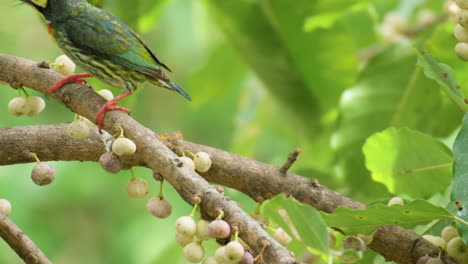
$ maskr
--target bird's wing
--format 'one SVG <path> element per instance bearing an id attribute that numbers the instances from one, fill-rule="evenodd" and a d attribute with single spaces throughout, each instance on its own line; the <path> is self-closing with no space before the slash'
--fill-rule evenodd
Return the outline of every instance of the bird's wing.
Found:
<path id="1" fill-rule="evenodd" d="M 63 25 L 63 29 L 68 38 L 75 45 L 83 50 L 102 57 L 124 66 L 151 76 L 158 76 L 160 71 L 154 71 L 160 67 L 168 69 L 131 29 L 115 18 L 108 15 L 103 15 L 92 21 L 89 20 L 76 18 L 66 21 Z"/>

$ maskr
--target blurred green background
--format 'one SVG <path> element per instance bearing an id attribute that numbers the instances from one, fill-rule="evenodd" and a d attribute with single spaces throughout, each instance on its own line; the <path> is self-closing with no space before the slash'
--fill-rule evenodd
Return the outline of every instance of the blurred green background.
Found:
<path id="1" fill-rule="evenodd" d="M 385 128 L 407 126 L 441 138 L 449 137 L 459 125 L 461 115 L 439 91 L 436 84 L 422 77 L 415 87 L 435 87 L 433 104 L 423 104 L 421 98 L 411 98 L 417 107 L 407 112 L 418 117 L 394 119 L 400 102 L 385 92 L 403 93 L 410 83 L 416 61 L 412 44 L 429 40 L 434 56 L 463 72 L 464 66 L 452 51 L 456 42 L 452 35 L 453 24 L 447 21 L 407 42 L 391 44 L 382 36 L 380 28 L 386 14 L 391 11 L 398 12 L 413 25 L 421 10 L 430 10 L 435 15 L 442 14 L 445 1 L 439 0 L 204 0 L 103 0 L 90 2 L 101 5 L 136 30 L 156 53 L 173 71 L 171 78 L 189 92 L 194 102 L 188 102 L 180 95 L 163 89 L 143 88 L 120 104 L 131 109 L 133 118 L 154 131 L 168 133 L 179 130 L 183 132 L 185 139 L 226 150 L 271 164 L 281 165 L 293 148 L 300 147 L 303 151 L 292 171 L 308 177 L 317 177 L 321 183 L 365 203 L 380 201 L 392 196 L 382 184 L 372 181 L 365 167 L 361 147 L 366 137 Z M 145 209 L 146 199 L 132 200 L 125 195 L 125 184 L 131 178 L 128 170 L 112 176 L 97 164 L 86 162 L 50 162 L 57 168 L 57 177 L 53 184 L 43 187 L 35 186 L 30 179 L 31 164 L 0 167 L 0 197 L 9 199 L 13 206 L 11 217 L 40 247 L 54 263 L 187 263 L 181 258 L 182 250 L 174 241 L 174 223 L 176 218 L 190 213 L 190 207 L 182 201 L 169 185 L 165 184 L 165 194 L 173 204 L 174 212 L 167 220 L 155 219 Z M 35 60 L 53 60 L 62 53 L 48 35 L 44 23 L 33 9 L 14 0 L 3 0 L 0 4 L 2 13 L 0 27 L 0 52 Z M 37 118 L 14 117 L 5 110 L 8 103 L 18 92 L 0 84 L 1 127 L 70 122 L 75 115 L 53 100 L 47 100 L 47 108 Z M 4 242 L 0 240 L 0 263 L 23 263 Z M 248 198 L 233 189 L 225 193 L 239 201 L 248 213 L 257 206 Z M 136 168 L 137 176 L 146 178 L 151 184 L 151 195 L 157 195 L 158 186 L 148 169 Z M 97 90 L 105 88 L 119 94 L 120 90 L 106 85 L 97 80 L 89 79 L 89 83 Z M 365 60 L 361 54 L 378 49 L 376 60 Z M 423 122 L 435 109 L 441 114 Z M 214 243 L 210 242 L 206 253 L 213 255 Z M 354 91 L 362 88 L 362 98 L 356 98 Z M 466 78 L 462 77 L 458 79 L 464 88 Z"/>

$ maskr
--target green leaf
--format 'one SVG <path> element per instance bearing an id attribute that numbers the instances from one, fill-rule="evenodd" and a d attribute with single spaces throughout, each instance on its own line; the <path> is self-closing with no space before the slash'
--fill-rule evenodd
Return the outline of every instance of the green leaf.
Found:
<path id="1" fill-rule="evenodd" d="M 453 148 L 454 156 L 455 158 L 453 170 L 452 190 L 451 197 L 452 201 L 459 200 L 464 209 L 457 211 L 457 216 L 466 221 L 468 221 L 468 114 L 465 114 L 463 121 L 463 125 L 455 140 Z M 460 223 L 458 223 L 458 228 L 461 233 L 466 244 L 468 244 L 468 226 Z"/>
<path id="2" fill-rule="evenodd" d="M 215 19 L 231 44 L 235 47 L 264 83 L 275 99 L 282 103 L 286 110 L 291 112 L 294 119 L 313 132 L 320 122 L 319 114 L 334 108 L 342 91 L 351 84 L 357 73 L 356 50 L 342 23 L 338 23 L 329 30 L 321 30 L 307 33 L 303 29 L 305 18 L 314 13 L 315 3 L 305 0 L 299 0 L 291 2 L 272 0 L 251 1 L 247 0 L 232 1 L 226 0 L 204 0 L 209 12 Z M 330 43 L 339 43 L 339 45 L 330 45 Z"/>
<path id="3" fill-rule="evenodd" d="M 355 85 L 344 92 L 341 98 L 340 109 L 340 121 L 338 129 L 332 138 L 332 145 L 338 158 L 338 170 L 351 186 L 360 192 L 377 190 L 376 194 L 384 195 L 381 188 L 377 189 L 370 179 L 364 165 L 364 157 L 361 153 L 362 145 L 369 136 L 390 127 L 407 127 L 431 134 L 440 122 L 445 122 L 444 119 L 427 118 L 427 115 L 435 113 L 442 107 L 442 95 L 437 84 L 425 77 L 420 67 L 416 66 L 416 56 L 411 46 L 407 45 L 395 45 L 385 49 L 367 65 Z"/>
<path id="4" fill-rule="evenodd" d="M 246 61 L 254 70 L 272 94 L 291 114 L 296 121 L 309 120 L 303 123 L 309 129 L 316 130 L 319 113 L 319 100 L 309 89 L 303 78 L 297 71 L 287 50 L 270 22 L 265 16 L 260 7 L 258 1 L 238 0 L 240 1 L 220 0 L 204 0 L 203 3 L 208 7 L 208 13 L 212 15 L 221 29 L 226 35 L 229 41 L 237 50 Z"/>
<path id="5" fill-rule="evenodd" d="M 366 235 L 370 234 L 380 227 L 387 225 L 397 225 L 406 228 L 412 228 L 418 225 L 424 225 L 435 219 L 453 219 L 454 217 L 444 209 L 433 205 L 423 200 L 416 200 L 407 205 L 398 205 L 388 206 L 381 204 L 375 204 L 366 209 L 352 209 L 345 207 L 340 207 L 332 214 L 321 213 L 328 226 L 339 229 L 347 235 L 365 234 Z"/>
<path id="6" fill-rule="evenodd" d="M 366 166 L 372 173 L 372 178 L 376 181 L 385 184 L 389 191 L 395 194 L 406 194 L 416 198 L 428 198 L 437 193 L 443 193 L 450 184 L 451 178 L 451 170 L 453 159 L 451 152 L 443 143 L 426 134 L 406 128 L 391 128 L 375 134 L 368 138 L 363 147 L 363 151 L 366 159 Z"/>
<path id="7" fill-rule="evenodd" d="M 356 54 L 357 50 L 353 41 L 348 34 L 346 25 L 346 21 L 339 20 L 328 28 L 324 29 L 305 32 L 303 28 L 304 22 L 310 14 L 315 13 L 320 11 L 320 3 L 315 3 L 308 0 L 297 0 L 293 1 L 275 0 L 260 0 L 260 6 L 268 21 L 276 32 L 283 44 L 282 49 L 288 53 L 293 66 L 305 81 L 308 87 L 319 100 L 320 109 L 325 112 L 332 108 L 335 108 L 342 91 L 350 85 L 351 85 L 358 73 Z M 340 11 L 344 14 L 346 10 L 340 9 L 335 9 Z"/>
<path id="8" fill-rule="evenodd" d="M 427 77 L 436 81 L 451 100 L 464 112 L 468 112 L 468 106 L 465 102 L 465 97 L 464 96 L 458 87 L 453 69 L 449 66 L 445 64 L 439 63 L 428 53 L 423 50 L 423 49 L 419 47 L 417 48 L 418 60 L 418 65 L 424 69 L 424 73 Z"/>
<path id="9" fill-rule="evenodd" d="M 263 212 L 266 217 L 272 220 L 290 234 L 292 238 L 296 239 L 296 234 L 299 236 L 300 240 L 308 246 L 324 252 L 328 252 L 328 242 L 329 236 L 326 225 L 319 212 L 314 208 L 301 204 L 295 200 L 286 198 L 284 194 L 281 194 L 265 202 L 263 206 Z"/>
<path id="10" fill-rule="evenodd" d="M 318 4 L 314 15 L 306 18 L 304 26 L 304 30 L 308 32 L 311 31 L 322 28 L 331 28 L 333 24 L 337 22 L 341 16 L 345 15 L 349 11 L 353 10 L 354 11 L 367 8 L 368 1 L 356 0 L 345 1 L 341 0 L 330 2 L 330 0 L 325 1 L 320 1 Z"/>

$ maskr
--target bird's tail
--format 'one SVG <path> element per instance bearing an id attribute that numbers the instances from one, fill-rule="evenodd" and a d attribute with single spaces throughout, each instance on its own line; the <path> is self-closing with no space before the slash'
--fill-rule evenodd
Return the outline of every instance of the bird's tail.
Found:
<path id="1" fill-rule="evenodd" d="M 190 101 L 192 101 L 192 99 L 190 95 L 182 88 L 176 84 L 174 83 L 168 83 L 164 82 L 165 85 L 169 88 L 179 93 L 184 96 L 184 97 Z"/>

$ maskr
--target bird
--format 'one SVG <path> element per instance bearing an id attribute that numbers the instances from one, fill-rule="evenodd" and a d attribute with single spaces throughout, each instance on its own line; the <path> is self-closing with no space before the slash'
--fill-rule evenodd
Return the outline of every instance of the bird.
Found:
<path id="1" fill-rule="evenodd" d="M 164 70 L 171 72 L 170 68 L 164 64 L 142 39 L 139 35 L 119 19 L 110 13 L 90 4 L 85 0 L 19 0 L 31 6 L 40 13 L 45 20 L 49 33 L 64 53 L 76 64 L 88 72 L 83 74 L 71 74 L 60 80 L 48 89 L 48 93 L 53 93 L 65 84 L 74 82 L 85 84 L 83 78 L 94 77 L 112 86 L 123 89 L 122 94 L 109 101 L 101 108 L 96 117 L 96 122 L 101 132 L 105 113 L 110 110 L 121 110 L 128 113 L 129 109 L 116 105 L 117 102 L 130 95 L 140 86 L 149 84 L 169 89 L 178 92 L 191 102 L 191 97 L 184 89 L 172 82 Z"/>

